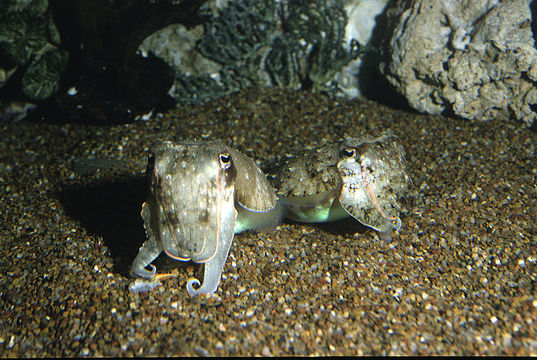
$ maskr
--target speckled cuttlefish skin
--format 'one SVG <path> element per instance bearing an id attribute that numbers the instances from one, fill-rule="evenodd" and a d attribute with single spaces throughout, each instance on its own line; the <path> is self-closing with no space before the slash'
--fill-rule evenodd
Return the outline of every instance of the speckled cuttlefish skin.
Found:
<path id="1" fill-rule="evenodd" d="M 197 279 L 190 279 L 187 284 L 187 292 L 191 296 L 203 293 L 210 294 L 217 290 L 225 262 L 235 233 L 250 229 L 257 230 L 268 230 L 275 227 L 280 219 L 281 211 L 274 191 L 265 176 L 252 160 L 236 150 L 229 147 L 221 141 L 176 143 L 161 141 L 154 146 L 148 161 L 147 173 L 150 188 L 147 201 L 143 203 L 141 212 L 147 237 L 132 265 L 133 272 L 139 276 L 153 279 L 157 269 L 150 263 L 163 251 L 170 257 L 177 260 L 204 263 L 204 277 L 202 285 Z M 150 264 L 152 271 L 146 269 Z"/>
<path id="2" fill-rule="evenodd" d="M 315 149 L 307 151 L 301 155 L 289 159 L 285 165 L 281 167 L 273 182 L 281 201 L 286 207 L 287 217 L 295 221 L 313 223 L 339 220 L 351 216 L 361 223 L 378 231 L 385 237 L 390 239 L 392 230 L 398 230 L 401 226 L 399 215 L 401 208 L 398 200 L 407 193 L 411 182 L 406 169 L 404 150 L 397 137 L 389 130 L 376 137 L 365 135 L 358 137 L 345 136 L 344 140 Z"/>

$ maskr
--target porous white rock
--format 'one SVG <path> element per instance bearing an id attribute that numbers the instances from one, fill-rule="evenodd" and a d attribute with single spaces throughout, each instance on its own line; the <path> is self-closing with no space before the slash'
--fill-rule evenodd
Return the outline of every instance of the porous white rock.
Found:
<path id="1" fill-rule="evenodd" d="M 396 2 L 385 12 L 390 22 L 395 24 L 391 37 L 384 49 L 386 58 L 380 65 L 380 70 L 399 93 L 407 99 L 410 106 L 421 112 L 436 114 L 446 112 L 469 119 L 489 120 L 510 115 L 530 126 L 534 124 L 537 114 L 537 56 L 532 29 L 531 0 L 470 0 L 466 1 L 452 0 L 414 0 Z"/>

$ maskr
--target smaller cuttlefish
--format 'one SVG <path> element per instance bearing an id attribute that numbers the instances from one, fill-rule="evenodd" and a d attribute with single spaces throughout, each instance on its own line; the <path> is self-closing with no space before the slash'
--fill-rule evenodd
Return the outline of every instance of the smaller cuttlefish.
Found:
<path id="1" fill-rule="evenodd" d="M 380 232 L 383 238 L 391 240 L 391 232 L 400 229 L 401 223 L 399 216 L 401 208 L 398 200 L 406 194 L 411 183 L 406 167 L 403 148 L 394 134 L 389 130 L 376 137 L 365 135 L 358 137 L 345 136 L 344 140 L 311 150 L 288 160 L 273 181 L 281 202 L 285 205 L 287 217 L 295 221 L 311 223 L 340 220 L 351 216 L 359 222 Z"/>
<path id="2" fill-rule="evenodd" d="M 141 214 L 146 232 L 147 238 L 133 262 L 132 267 L 134 274 L 146 278 L 157 279 L 166 275 L 155 276 L 156 269 L 151 263 L 163 251 L 173 259 L 181 261 L 191 261 L 204 264 L 204 276 L 202 285 L 197 279 L 190 279 L 187 284 L 187 291 L 190 296 L 214 293 L 218 287 L 225 262 L 235 233 L 247 230 L 269 230 L 275 228 L 281 217 L 281 207 L 278 203 L 274 190 L 262 172 L 251 159 L 226 145 L 222 141 L 173 143 L 168 141 L 160 141 L 153 148 L 148 160 L 147 175 L 149 182 L 149 192 L 147 201 L 142 204 Z M 147 270 L 145 266 L 152 266 L 152 271 Z"/>

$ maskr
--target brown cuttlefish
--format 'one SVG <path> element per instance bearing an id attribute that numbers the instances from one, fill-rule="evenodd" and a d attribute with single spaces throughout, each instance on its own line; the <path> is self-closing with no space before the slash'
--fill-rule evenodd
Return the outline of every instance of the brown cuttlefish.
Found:
<path id="1" fill-rule="evenodd" d="M 391 232 L 400 229 L 402 223 L 399 216 L 401 208 L 398 200 L 408 192 L 411 181 L 407 171 L 404 156 L 404 150 L 397 137 L 389 130 L 376 137 L 365 135 L 357 137 L 346 136 L 343 140 L 304 152 L 300 155 L 291 158 L 281 167 L 273 182 L 287 217 L 295 221 L 311 223 L 340 220 L 351 216 L 362 224 L 379 231 L 383 238 L 391 240 Z"/>
<path id="2" fill-rule="evenodd" d="M 132 269 L 135 275 L 152 279 L 156 277 L 156 269 L 151 263 L 162 251 L 173 259 L 181 261 L 191 261 L 204 264 L 204 276 L 202 284 L 198 279 L 190 279 L 187 283 L 187 291 L 190 296 L 213 293 L 217 290 L 225 263 L 235 234 L 247 230 L 267 230 L 275 228 L 281 218 L 281 209 L 276 194 L 263 173 L 251 159 L 220 141 L 174 143 L 167 141 L 160 141 L 153 148 L 148 162 L 147 175 L 149 182 L 149 192 L 147 201 L 143 203 L 141 214 L 144 222 L 147 238 L 133 262 Z M 151 266 L 153 270 L 147 270 L 146 266 Z"/>

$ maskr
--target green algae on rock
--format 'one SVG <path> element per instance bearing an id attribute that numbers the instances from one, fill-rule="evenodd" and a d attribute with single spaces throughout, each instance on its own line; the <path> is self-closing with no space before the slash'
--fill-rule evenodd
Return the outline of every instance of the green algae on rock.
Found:
<path id="1" fill-rule="evenodd" d="M 68 57 L 68 53 L 60 47 L 60 37 L 48 7 L 48 0 L 37 0 L 23 3 L 12 0 L 5 0 L 0 2 L 1 8 L 6 9 L 0 17 L 0 53 L 5 55 L 11 62 L 17 66 L 17 70 L 22 72 L 21 92 L 31 100 L 36 101 L 44 100 L 54 94 L 59 88 L 60 75 L 64 71 Z"/>
<path id="2" fill-rule="evenodd" d="M 253 85 L 272 86 L 288 89 L 310 89 L 315 92 L 333 90 L 338 86 L 334 78 L 338 71 L 352 60 L 357 58 L 360 52 L 357 41 L 351 41 L 348 51 L 344 46 L 345 27 L 347 22 L 347 15 L 340 3 L 321 0 L 306 2 L 293 2 L 246 0 L 229 4 L 219 15 L 204 25 L 204 35 L 197 41 L 196 50 L 206 58 L 222 66 L 217 73 L 193 74 L 177 74 L 176 100 L 184 102 L 203 102 Z"/>

